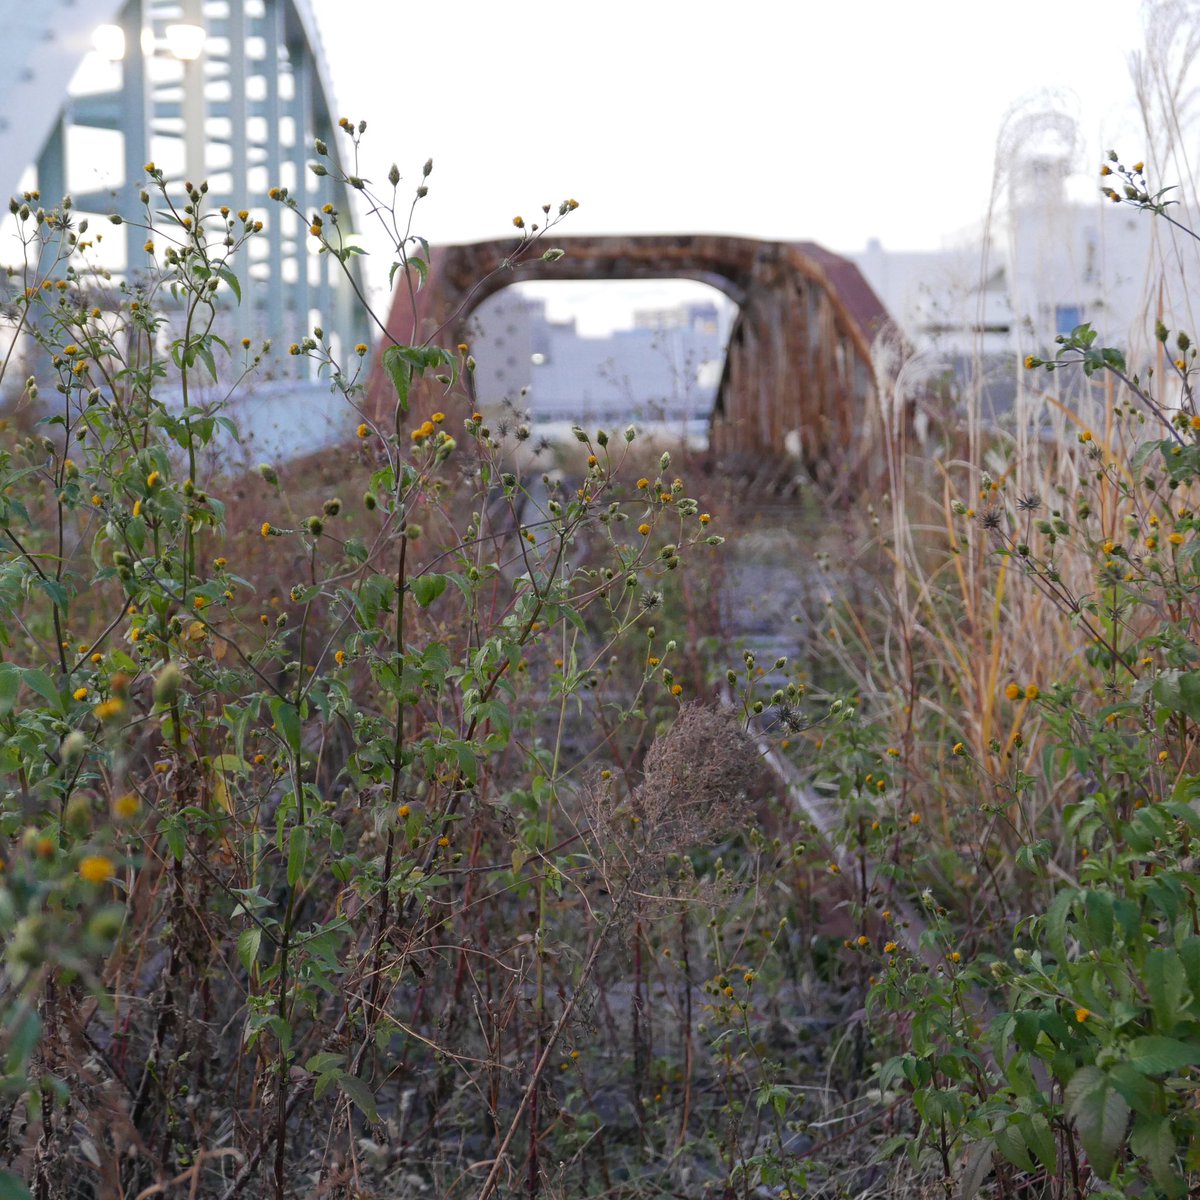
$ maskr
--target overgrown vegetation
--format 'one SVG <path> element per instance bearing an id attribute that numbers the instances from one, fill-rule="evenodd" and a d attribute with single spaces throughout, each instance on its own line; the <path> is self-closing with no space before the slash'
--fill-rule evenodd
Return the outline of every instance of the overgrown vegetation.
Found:
<path id="1" fill-rule="evenodd" d="M 722 536 L 744 534 L 752 515 L 635 430 L 577 430 L 554 475 L 472 401 L 470 346 L 390 345 L 380 355 L 395 397 L 386 412 L 364 407 L 367 351 L 299 330 L 290 353 L 310 358 L 361 421 L 340 461 L 227 467 L 234 431 L 211 381 L 250 386 L 267 352 L 224 333 L 241 293 L 232 257 L 258 230 L 249 216 L 208 208 L 203 186 L 176 198 L 148 166 L 144 239 L 162 248 L 159 271 L 100 298 L 86 269 L 87 228 L 34 194 L 13 203 L 23 253 L 8 314 L 30 371 L 0 459 L 0 926 L 4 932 L 0 1197 L 815 1196 L 1178 1197 L 1200 1188 L 1200 912 L 1196 900 L 1200 425 L 1192 337 L 1159 324 L 1154 369 L 1135 367 L 1083 325 L 1027 367 L 1109 383 L 1058 402 L 1055 434 L 994 431 L 929 464 L 910 441 L 906 397 L 881 357 L 879 435 L 892 487 L 880 507 L 804 514 L 805 572 L 821 581 L 795 597 L 797 656 L 730 647 L 719 628 Z M 395 278 L 414 295 L 429 267 L 393 167 L 388 194 L 361 187 L 392 241 Z M 1167 196 L 1113 156 L 1104 168 L 1117 200 L 1164 216 Z M 575 205 L 567 201 L 521 232 L 513 256 L 561 253 L 542 239 Z M 343 218 L 312 213 L 310 235 L 344 261 Z"/>

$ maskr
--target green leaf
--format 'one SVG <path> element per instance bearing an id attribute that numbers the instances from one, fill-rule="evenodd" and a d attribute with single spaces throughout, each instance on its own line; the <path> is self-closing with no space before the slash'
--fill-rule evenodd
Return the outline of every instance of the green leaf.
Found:
<path id="1" fill-rule="evenodd" d="M 1178 1173 L 1173 1169 L 1176 1146 L 1170 1119 L 1164 1116 L 1155 1118 L 1143 1118 L 1138 1121 L 1130 1138 L 1130 1149 L 1150 1165 L 1155 1181 L 1163 1188 L 1170 1189 L 1171 1183 L 1178 1183 Z"/>
<path id="2" fill-rule="evenodd" d="M 984 1180 L 992 1168 L 992 1156 L 995 1149 L 995 1142 L 990 1138 L 973 1144 L 967 1154 L 966 1164 L 961 1176 L 958 1200 L 973 1200 Z"/>
<path id="3" fill-rule="evenodd" d="M 1057 1169 L 1057 1151 L 1055 1139 L 1047 1119 L 1041 1112 L 1035 1112 L 1030 1117 L 1018 1120 L 1017 1125 L 1021 1132 L 1026 1144 L 1035 1155 L 1045 1169 L 1053 1175 Z"/>
<path id="4" fill-rule="evenodd" d="M 1161 1087 L 1128 1062 L 1119 1063 L 1110 1070 L 1109 1076 L 1113 1084 L 1136 1113 L 1148 1115 L 1155 1111 Z"/>
<path id="5" fill-rule="evenodd" d="M 410 590 L 421 607 L 427 607 L 439 596 L 444 592 L 447 584 L 446 575 L 430 573 L 415 577 L 410 583 Z"/>
<path id="6" fill-rule="evenodd" d="M 307 830 L 302 826 L 298 826 L 292 830 L 289 842 L 289 849 L 287 869 L 287 879 L 289 886 L 295 886 L 303 871 L 307 855 Z"/>
<path id="7" fill-rule="evenodd" d="M 238 957 L 244 969 L 249 973 L 258 956 L 262 937 L 262 928 L 257 925 L 253 925 L 240 932 L 237 939 L 237 951 Z"/>
<path id="8" fill-rule="evenodd" d="M 295 705 L 288 701 L 277 698 L 273 698 L 270 702 L 270 708 L 277 732 L 283 737 L 286 744 L 295 754 L 300 752 L 300 723 L 298 711 Z"/>
<path id="9" fill-rule="evenodd" d="M 0 667 L 0 715 L 4 715 L 11 711 L 15 704 L 20 687 L 21 677 L 19 669 L 11 663 L 2 663 Z"/>
<path id="10" fill-rule="evenodd" d="M 25 684 L 41 695 L 59 712 L 64 712 L 61 695 L 49 676 L 39 669 L 33 668 L 28 668 L 23 671 L 23 677 Z"/>
<path id="11" fill-rule="evenodd" d="M 371 1122 L 378 1122 L 379 1118 L 373 1093 L 368 1085 L 362 1080 L 356 1076 L 348 1073 L 338 1075 L 337 1080 L 339 1088 Z"/>
<path id="12" fill-rule="evenodd" d="M 32 1200 L 32 1194 L 23 1182 L 13 1173 L 6 1171 L 0 1171 L 0 1200 Z"/>
<path id="13" fill-rule="evenodd" d="M 1200 1064 L 1200 1045 L 1162 1036 L 1147 1036 L 1133 1039 L 1129 1045 L 1129 1062 L 1137 1069 L 1147 1074 L 1165 1074 L 1187 1066 Z"/>
<path id="14" fill-rule="evenodd" d="M 1110 1175 L 1117 1151 L 1124 1138 L 1130 1107 L 1105 1073 L 1094 1067 L 1084 1067 L 1071 1078 L 1064 1097 L 1068 1102 L 1068 1115 L 1074 1119 L 1079 1136 L 1093 1168 L 1103 1179 Z"/>
<path id="15" fill-rule="evenodd" d="M 382 356 L 382 363 L 393 384 L 402 413 L 407 413 L 409 408 L 408 400 L 413 371 L 412 367 L 403 357 L 403 347 L 394 346 L 386 348 Z"/>
<path id="16" fill-rule="evenodd" d="M 1157 947 L 1151 951 L 1147 958 L 1146 969 L 1146 981 L 1156 1026 L 1163 1031 L 1173 1030 L 1182 1014 L 1183 999 L 1187 986 L 1183 964 L 1177 952 L 1170 947 Z"/>
<path id="17" fill-rule="evenodd" d="M 1024 1171 L 1033 1171 L 1033 1164 L 1023 1137 L 1016 1126 L 1002 1124 L 993 1129 L 993 1136 L 997 1147 L 1005 1158 L 1015 1166 Z"/>

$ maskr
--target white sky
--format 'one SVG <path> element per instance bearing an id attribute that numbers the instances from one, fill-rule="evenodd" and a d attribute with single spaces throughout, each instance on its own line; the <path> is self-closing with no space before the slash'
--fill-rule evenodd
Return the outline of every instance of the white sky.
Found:
<path id="1" fill-rule="evenodd" d="M 513 214 L 533 218 L 541 203 L 576 197 L 582 206 L 563 225 L 563 233 L 714 232 L 815 241 L 838 251 L 858 250 L 873 236 L 890 249 L 932 248 L 980 218 L 988 205 L 998 131 L 1013 106 L 1048 88 L 1080 122 L 1079 189 L 1092 192 L 1101 153 L 1111 143 L 1130 161 L 1141 156 L 1128 56 L 1145 45 L 1139 0 L 746 0 L 589 0 L 534 6 L 479 0 L 406 4 L 399 0 L 310 0 L 320 24 L 340 114 L 369 122 L 362 174 L 381 180 L 393 159 L 414 187 L 426 156 L 436 164 L 416 229 L 436 242 L 511 235 Z"/>

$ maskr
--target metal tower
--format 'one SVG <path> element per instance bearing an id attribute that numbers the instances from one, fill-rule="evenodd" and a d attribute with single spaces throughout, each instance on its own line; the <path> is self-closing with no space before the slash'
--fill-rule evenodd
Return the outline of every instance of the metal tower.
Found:
<path id="1" fill-rule="evenodd" d="M 0 0 L 5 35 L 0 64 L 9 83 L 0 102 L 0 174 L 0 182 L 12 196 L 32 165 L 44 205 L 70 192 L 77 214 L 117 214 L 135 222 L 141 213 L 137 192 L 146 184 L 144 165 L 152 160 L 163 172 L 169 188 L 182 194 L 184 181 L 208 181 L 207 206 L 247 209 L 264 223 L 264 235 L 251 241 L 234 268 L 243 280 L 243 305 L 236 318 L 238 333 L 273 340 L 272 373 L 307 373 L 307 359 L 287 355 L 287 347 L 321 324 L 342 358 L 368 333 L 341 265 L 308 237 L 308 217 L 327 203 L 335 205 L 345 226 L 355 211 L 347 188 L 308 170 L 315 139 L 323 139 L 335 153 L 339 138 L 329 79 L 309 0 Z M 106 242 L 125 240 L 117 272 L 153 269 L 137 228 L 107 226 Z M 296 213 L 268 200 L 268 190 L 285 187 L 298 206 Z M 357 257 L 348 261 L 361 292 L 362 280 Z"/>

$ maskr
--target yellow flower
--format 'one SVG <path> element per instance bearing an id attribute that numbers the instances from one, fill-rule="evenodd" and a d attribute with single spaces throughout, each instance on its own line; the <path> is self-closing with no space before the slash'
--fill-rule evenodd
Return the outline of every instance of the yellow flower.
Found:
<path id="1" fill-rule="evenodd" d="M 223 569 L 227 564 L 227 559 L 224 557 L 217 557 L 214 561 L 214 566 L 218 569 Z"/>
<path id="2" fill-rule="evenodd" d="M 1014 682 L 1010 682 L 1005 689 L 1005 694 L 1008 700 L 1015 701 L 1021 696 L 1022 692 L 1020 687 Z"/>
<path id="3" fill-rule="evenodd" d="M 649 480 L 643 477 L 638 479 L 636 486 L 639 489 L 643 490 L 649 487 Z"/>
<path id="4" fill-rule="evenodd" d="M 869 942 L 869 938 L 864 935 L 860 935 L 857 939 L 857 944 L 862 947 L 868 946 Z"/>
<path id="5" fill-rule="evenodd" d="M 135 793 L 129 792 L 115 799 L 113 803 L 113 813 L 119 820 L 127 820 L 136 815 L 140 808 L 140 800 Z"/>
<path id="6" fill-rule="evenodd" d="M 102 497 L 98 494 L 94 493 L 91 497 L 91 502 L 93 506 L 100 506 L 102 503 Z"/>
<path id="7" fill-rule="evenodd" d="M 1087 1008 L 1083 1007 L 1079 1007 L 1075 1009 L 1075 1018 L 1077 1022 L 1081 1024 L 1085 1022 L 1091 1014 Z"/>
<path id="8" fill-rule="evenodd" d="M 949 960 L 954 963 L 959 963 L 961 960 L 961 955 L 958 951 L 954 951 L 949 954 Z"/>
<path id="9" fill-rule="evenodd" d="M 434 412 L 430 419 L 434 425 L 444 422 L 445 418 L 445 414 L 441 412 Z"/>
<path id="10" fill-rule="evenodd" d="M 82 686 L 74 690 L 73 697 L 76 701 L 82 701 L 86 699 L 88 695 L 88 688 Z"/>
<path id="11" fill-rule="evenodd" d="M 360 357 L 366 355 L 369 348 L 366 343 L 358 343 L 355 347 L 355 351 Z"/>
<path id="12" fill-rule="evenodd" d="M 124 711 L 124 702 L 118 698 L 111 698 L 96 705 L 92 714 L 98 719 L 102 721 L 118 716 Z M 132 634 L 138 634 L 140 630 L 134 630 Z"/>
<path id="13" fill-rule="evenodd" d="M 1185 539 L 1182 533 L 1176 532 L 1172 532 L 1168 537 L 1168 541 L 1173 545 L 1177 546 L 1183 543 Z"/>
<path id="14" fill-rule="evenodd" d="M 99 664 L 102 660 L 103 656 L 100 652 L 96 652 L 91 655 L 90 660 L 93 664 Z"/>
<path id="15" fill-rule="evenodd" d="M 676 683 L 670 688 L 672 696 L 679 696 L 683 690 L 682 685 Z"/>
<path id="16" fill-rule="evenodd" d="M 260 528 L 260 532 L 263 537 L 269 537 L 272 532 L 272 525 L 268 522 L 263 522 Z"/>
<path id="17" fill-rule="evenodd" d="M 398 809 L 398 813 L 401 818 L 405 818 L 409 816 L 411 812 L 411 807 L 407 804 L 401 804 Z"/>
<path id="18" fill-rule="evenodd" d="M 132 514 L 135 518 L 140 517 L 142 508 L 142 503 L 140 499 L 134 501 Z"/>
<path id="19" fill-rule="evenodd" d="M 1032 355 L 1028 355 L 1024 360 L 1024 366 L 1028 369 L 1034 368 L 1037 360 Z"/>
<path id="20" fill-rule="evenodd" d="M 884 952 L 890 955 L 895 953 L 899 945 L 894 941 L 888 941 L 884 947 Z"/>
<path id="21" fill-rule="evenodd" d="M 346 660 L 346 653 L 342 650 L 335 651 L 335 661 L 339 666 L 344 664 Z"/>
<path id="22" fill-rule="evenodd" d="M 647 660 L 648 665 L 651 667 L 657 666 L 660 662 L 660 658 L 656 656 L 649 656 Z"/>
<path id="23" fill-rule="evenodd" d="M 201 595 L 196 595 L 193 600 L 193 606 L 198 610 L 207 606 L 208 602 L 207 598 Z"/>
<path id="24" fill-rule="evenodd" d="M 1086 444 L 1093 440 L 1093 436 L 1091 432 L 1085 430 L 1079 434 L 1079 441 Z"/>
<path id="25" fill-rule="evenodd" d="M 699 515 L 699 522 L 703 525 L 707 525 L 711 520 L 711 515 L 707 513 L 703 513 Z"/>
<path id="26" fill-rule="evenodd" d="M 644 537 L 649 535 L 651 528 L 649 524 L 642 522 L 638 527 L 638 533 Z"/>
<path id="27" fill-rule="evenodd" d="M 1169 756 L 1167 751 L 1163 750 L 1158 753 L 1158 761 L 1162 763 L 1167 761 Z"/>
<path id="28" fill-rule="evenodd" d="M 152 470 L 146 478 L 146 487 L 149 489 L 153 488 L 160 481 L 160 473 L 156 470 Z"/>
<path id="29" fill-rule="evenodd" d="M 909 819 L 911 825 L 915 826 L 920 824 L 922 819 L 921 814 L 917 812 L 911 812 Z"/>
<path id="30" fill-rule="evenodd" d="M 360 423 L 356 429 L 356 436 L 361 439 L 364 439 L 368 437 L 370 432 L 369 426 L 365 423 Z"/>
<path id="31" fill-rule="evenodd" d="M 953 744 L 952 753 L 957 756 L 961 756 L 965 754 L 965 746 L 961 741 Z"/>
<path id="32" fill-rule="evenodd" d="M 115 868 L 112 860 L 102 855 L 87 855 L 80 862 L 78 868 L 79 874 L 85 881 L 95 884 L 101 884 L 110 879 Z"/>
<path id="33" fill-rule="evenodd" d="M 1031 701 L 1035 700 L 1039 697 L 1040 693 L 1039 689 L 1036 684 L 1030 684 L 1026 686 L 1024 693 L 1026 699 Z"/>
<path id="34" fill-rule="evenodd" d="M 450 844 L 449 837 L 443 836 L 437 840 L 437 845 L 442 848 L 447 848 Z"/>

